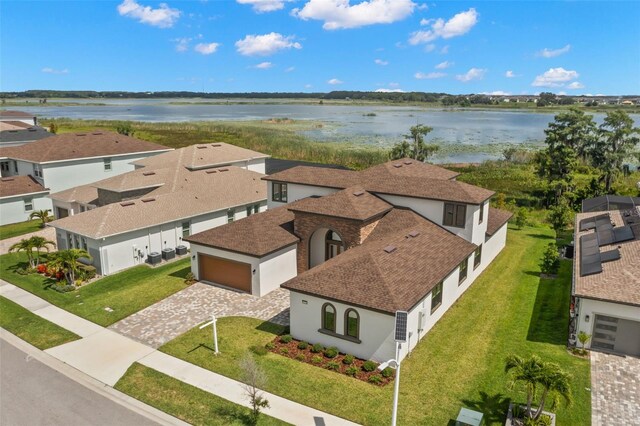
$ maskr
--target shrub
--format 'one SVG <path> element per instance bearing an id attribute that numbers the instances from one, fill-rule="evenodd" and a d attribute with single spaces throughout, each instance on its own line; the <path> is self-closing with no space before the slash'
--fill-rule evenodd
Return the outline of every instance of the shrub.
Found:
<path id="1" fill-rule="evenodd" d="M 305 359 L 305 355 L 302 353 L 298 353 L 295 358 L 296 360 L 300 361 L 304 361 Z"/>
<path id="2" fill-rule="evenodd" d="M 348 367 L 345 371 L 345 375 L 346 374 L 350 376 L 355 377 L 358 371 L 357 367 L 351 366 L 352 367 Z"/>
<path id="3" fill-rule="evenodd" d="M 267 348 L 261 346 L 255 345 L 250 347 L 250 350 L 257 355 L 262 356 L 266 355 L 268 352 Z"/>
<path id="4" fill-rule="evenodd" d="M 338 354 L 339 353 L 337 348 L 335 347 L 329 347 L 324 351 L 324 355 L 328 358 L 335 358 Z"/>
<path id="5" fill-rule="evenodd" d="M 267 342 L 269 343 L 265 344 L 265 348 L 268 350 L 271 350 L 275 348 L 275 344 L 272 342 Z"/>
<path id="6" fill-rule="evenodd" d="M 345 365 L 351 365 L 354 361 L 354 356 L 349 354 L 346 354 L 342 361 Z"/>
<path id="7" fill-rule="evenodd" d="M 381 371 L 382 376 L 386 378 L 392 377 L 394 375 L 394 371 L 392 368 L 388 367 Z"/>
<path id="8" fill-rule="evenodd" d="M 334 361 L 329 361 L 325 366 L 327 369 L 335 371 L 339 370 L 340 366 L 340 365 L 338 362 Z"/>
<path id="9" fill-rule="evenodd" d="M 287 355 L 289 353 L 289 349 L 287 347 L 284 347 L 280 348 L 280 353 L 284 355 Z"/>
<path id="10" fill-rule="evenodd" d="M 309 344 L 306 342 L 302 341 L 298 343 L 297 348 L 301 350 L 304 350 L 308 348 Z"/>
<path id="11" fill-rule="evenodd" d="M 558 251 L 557 247 L 555 243 L 549 243 L 543 254 L 543 257 L 540 264 L 541 271 L 546 274 L 554 274 L 558 272 L 559 267 L 560 263 Z"/>
<path id="12" fill-rule="evenodd" d="M 520 207 L 516 212 L 514 221 L 517 228 L 521 229 L 527 224 L 528 220 L 528 210 L 524 207 Z"/>
<path id="13" fill-rule="evenodd" d="M 543 414 L 539 417 L 537 424 L 539 426 L 551 426 L 552 422 L 552 420 L 550 416 Z"/>
<path id="14" fill-rule="evenodd" d="M 91 265 L 86 265 L 82 264 L 78 266 L 78 278 L 82 280 L 82 281 L 86 281 L 90 280 L 96 276 L 97 275 L 97 271 L 95 267 Z M 57 272 L 56 270 L 56 274 L 52 274 L 52 276 L 57 276 Z"/>
<path id="15" fill-rule="evenodd" d="M 314 356 L 311 360 L 312 363 L 314 364 L 318 364 L 322 363 L 323 360 L 322 357 L 318 356 Z"/>
<path id="16" fill-rule="evenodd" d="M 45 264 L 39 264 L 37 267 L 37 269 L 38 273 L 43 274 L 46 272 L 47 268 Z"/>
<path id="17" fill-rule="evenodd" d="M 280 337 L 280 342 L 284 343 L 288 343 L 292 341 L 292 336 L 288 334 L 287 334 Z"/>
<path id="18" fill-rule="evenodd" d="M 319 353 L 323 351 L 324 349 L 324 348 L 321 344 L 317 343 L 313 345 L 311 349 L 311 352 L 315 353 Z"/>
<path id="19" fill-rule="evenodd" d="M 380 384 L 382 381 L 382 376 L 375 374 L 377 375 L 371 375 L 368 380 L 371 383 L 376 384 Z"/>
<path id="20" fill-rule="evenodd" d="M 60 293 L 64 293 L 69 292 L 76 290 L 76 287 L 73 285 L 54 285 L 56 286 L 51 286 L 51 288 Z"/>
<path id="21" fill-rule="evenodd" d="M 378 365 L 374 362 L 369 360 L 370 361 L 365 361 L 362 366 L 362 368 L 364 371 L 371 372 L 375 370 L 377 366 Z"/>
<path id="22" fill-rule="evenodd" d="M 185 284 L 190 285 L 194 284 L 197 281 L 195 276 L 192 272 L 188 272 L 186 275 L 184 280 Z"/>

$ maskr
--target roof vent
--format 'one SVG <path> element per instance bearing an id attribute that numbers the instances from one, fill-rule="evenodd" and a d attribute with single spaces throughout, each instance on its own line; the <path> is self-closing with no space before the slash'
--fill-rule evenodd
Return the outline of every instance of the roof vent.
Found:
<path id="1" fill-rule="evenodd" d="M 224 168 L 218 170 L 221 172 L 225 172 L 229 170 L 230 169 Z"/>
<path id="2" fill-rule="evenodd" d="M 412 163 L 412 161 L 408 160 L 404 161 L 404 164 L 407 165 L 411 165 Z"/>
<path id="3" fill-rule="evenodd" d="M 86 134 L 84 133 L 77 133 L 76 136 L 86 136 Z"/>
<path id="4" fill-rule="evenodd" d="M 208 174 L 212 174 L 217 173 L 217 170 L 207 170 L 206 173 Z"/>
<path id="5" fill-rule="evenodd" d="M 208 147 L 205 145 L 199 145 L 198 144 L 197 149 L 205 149 Z"/>
<path id="6" fill-rule="evenodd" d="M 353 195 L 357 197 L 358 197 L 365 194 L 365 191 L 356 191 L 358 192 L 354 192 Z"/>
<path id="7" fill-rule="evenodd" d="M 100 132 L 96 132 L 92 133 L 92 135 L 101 135 L 104 133 Z"/>
<path id="8" fill-rule="evenodd" d="M 147 198 L 140 200 L 144 203 L 152 202 L 156 200 L 155 198 Z"/>
<path id="9" fill-rule="evenodd" d="M 150 172 L 145 172 L 144 171 L 143 176 L 148 176 L 155 175 L 156 173 L 152 171 L 148 171 Z"/>
<path id="10" fill-rule="evenodd" d="M 210 145 L 214 147 L 218 147 L 223 146 L 219 143 L 215 143 L 217 144 L 212 144 Z"/>
<path id="11" fill-rule="evenodd" d="M 409 237 L 414 238 L 420 235 L 420 233 L 421 232 L 413 230 L 415 231 L 411 231 L 408 235 Z"/>
<path id="12" fill-rule="evenodd" d="M 396 251 L 396 247 L 391 245 L 384 247 L 383 251 L 384 250 L 387 253 L 391 253 L 395 251 Z"/>
<path id="13" fill-rule="evenodd" d="M 397 163 L 393 165 L 395 168 L 399 168 L 403 166 L 401 165 L 403 164 Z"/>
<path id="14" fill-rule="evenodd" d="M 124 202 L 119 204 L 123 207 L 125 207 L 130 206 L 135 204 L 135 202 L 131 201 L 127 202 Z"/>

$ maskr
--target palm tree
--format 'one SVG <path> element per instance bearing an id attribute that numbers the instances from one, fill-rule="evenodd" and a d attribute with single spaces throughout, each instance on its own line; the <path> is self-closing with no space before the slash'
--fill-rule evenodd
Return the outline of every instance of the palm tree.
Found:
<path id="1" fill-rule="evenodd" d="M 57 252 L 53 258 L 48 264 L 59 269 L 64 273 L 65 277 L 70 285 L 75 285 L 75 280 L 78 269 L 79 259 L 82 258 L 92 259 L 87 251 L 80 249 L 70 249 Z"/>
<path id="2" fill-rule="evenodd" d="M 26 253 L 29 263 L 30 269 L 35 267 L 33 256 L 33 247 L 34 249 L 33 243 L 31 239 L 21 239 L 20 241 L 14 244 L 9 248 L 9 252 L 18 252 L 23 251 Z"/>
<path id="3" fill-rule="evenodd" d="M 32 236 L 29 240 L 31 241 L 32 247 L 36 249 L 36 254 L 35 265 L 39 264 L 40 250 L 44 248 L 49 253 L 49 245 L 54 247 L 57 245 L 53 241 L 45 239 L 44 237 L 39 236 L 35 235 L 37 236 Z"/>
<path id="4" fill-rule="evenodd" d="M 39 219 L 43 222 L 42 223 L 41 227 L 44 228 L 46 223 L 50 221 L 51 220 L 51 216 L 49 214 L 50 210 L 37 210 L 39 211 L 34 211 L 30 214 L 29 219 Z"/>
<path id="5" fill-rule="evenodd" d="M 509 355 L 505 360 L 505 372 L 510 374 L 510 382 L 509 387 L 513 387 L 516 383 L 520 382 L 524 384 L 527 395 L 526 417 L 531 417 L 531 407 L 536 393 L 536 389 L 542 369 L 544 365 L 543 361 L 538 356 L 533 355 L 526 360 L 516 355 Z"/>
<path id="6" fill-rule="evenodd" d="M 544 361 L 542 370 L 538 379 L 538 382 L 543 388 L 539 406 L 533 417 L 537 420 L 540 416 L 544 408 L 548 396 L 552 396 L 552 407 L 556 406 L 560 398 L 564 399 L 567 406 L 572 405 L 572 395 L 570 385 L 570 378 L 569 374 L 562 370 L 558 364 Z"/>

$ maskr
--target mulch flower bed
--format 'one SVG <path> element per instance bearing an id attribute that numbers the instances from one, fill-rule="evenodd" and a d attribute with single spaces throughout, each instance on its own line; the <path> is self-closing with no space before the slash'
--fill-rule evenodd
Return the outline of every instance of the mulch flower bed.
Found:
<path id="1" fill-rule="evenodd" d="M 395 370 L 388 368 L 384 373 L 377 370 L 378 364 L 372 361 L 366 361 L 343 353 L 339 353 L 334 357 L 327 356 L 327 352 L 330 356 L 332 352 L 326 350 L 330 348 L 323 347 L 321 352 L 313 352 L 313 345 L 309 343 L 304 347 L 305 342 L 300 341 L 292 338 L 288 335 L 278 336 L 271 342 L 266 345 L 266 349 L 276 354 L 332 371 L 355 378 L 359 380 L 379 386 L 384 386 L 393 381 L 395 374 Z M 368 367 L 375 366 L 372 371 L 366 371 L 364 367 L 366 362 Z M 345 357 L 349 357 L 353 359 L 351 363 L 345 363 Z"/>

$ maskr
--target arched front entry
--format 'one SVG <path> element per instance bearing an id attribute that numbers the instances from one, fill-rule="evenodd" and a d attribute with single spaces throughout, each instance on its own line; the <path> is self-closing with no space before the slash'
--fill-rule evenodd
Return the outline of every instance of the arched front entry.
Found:
<path id="1" fill-rule="evenodd" d="M 327 228 L 320 228 L 314 232 L 309 241 L 309 268 L 312 268 L 344 252 L 345 248 L 345 244 L 341 236 L 336 232 Z"/>

